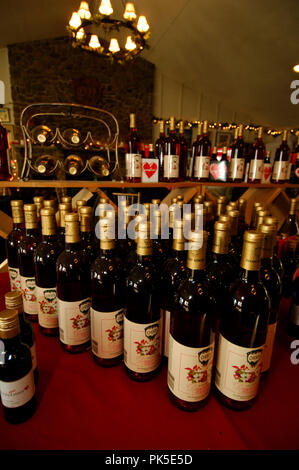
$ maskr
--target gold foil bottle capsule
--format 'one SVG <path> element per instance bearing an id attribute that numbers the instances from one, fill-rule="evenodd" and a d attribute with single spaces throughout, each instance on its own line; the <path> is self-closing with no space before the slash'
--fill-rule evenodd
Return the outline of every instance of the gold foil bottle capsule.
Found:
<path id="1" fill-rule="evenodd" d="M 6 293 L 5 294 L 5 305 L 6 309 L 13 310 L 17 310 L 18 314 L 23 312 L 23 297 L 21 292 L 19 291 L 11 291 Z"/>
<path id="2" fill-rule="evenodd" d="M 45 235 L 55 235 L 57 230 L 56 227 L 56 223 L 55 212 L 53 208 L 42 208 L 41 210 L 41 214 L 42 234 Z"/>
<path id="3" fill-rule="evenodd" d="M 19 323 L 18 310 L 12 309 L 7 309 L 0 312 L 0 338 L 3 339 L 8 339 L 13 338 L 19 334 L 20 332 L 20 327 Z"/>
<path id="4" fill-rule="evenodd" d="M 249 230 L 244 233 L 243 242 L 243 246 L 241 260 L 240 264 L 241 268 L 251 271 L 259 271 L 261 264 L 261 258 L 263 242 L 263 238 L 264 238 L 263 234 L 253 230 Z"/>
<path id="5" fill-rule="evenodd" d="M 38 227 L 37 210 L 35 204 L 25 204 L 24 207 L 25 221 L 25 225 L 26 229 L 35 229 Z"/>
<path id="6" fill-rule="evenodd" d="M 231 227 L 229 222 L 216 221 L 214 225 L 214 236 L 213 241 L 212 252 L 218 254 L 226 254 L 228 253 L 228 249 L 231 237 L 230 232 Z"/>
<path id="7" fill-rule="evenodd" d="M 189 234 L 188 244 L 187 265 L 188 268 L 194 270 L 203 270 L 206 266 L 206 252 L 207 246 L 208 232 L 204 231 L 191 231 Z"/>
<path id="8" fill-rule="evenodd" d="M 80 228 L 81 232 L 91 232 L 92 228 L 93 214 L 92 208 L 88 206 L 80 206 L 78 210 L 78 214 L 80 223 Z"/>
<path id="9" fill-rule="evenodd" d="M 60 203 L 59 206 L 59 223 L 60 227 L 65 227 L 65 215 L 66 213 L 70 213 L 72 212 L 72 208 L 70 204 L 68 203 Z"/>
<path id="10" fill-rule="evenodd" d="M 138 231 L 137 250 L 137 254 L 143 256 L 148 256 L 152 255 L 152 241 L 150 237 L 150 225 L 148 222 L 144 222 L 144 220 L 138 224 Z"/>
<path id="11" fill-rule="evenodd" d="M 12 200 L 10 204 L 11 204 L 12 213 L 13 223 L 17 224 L 21 224 L 24 223 L 24 212 L 23 201 L 21 200 Z"/>
<path id="12" fill-rule="evenodd" d="M 270 258 L 274 255 L 273 254 L 274 247 L 276 243 L 276 231 L 275 226 L 271 225 L 261 224 L 258 229 L 259 232 L 263 234 L 264 237 L 262 249 L 262 253 L 261 258 Z"/>
<path id="13" fill-rule="evenodd" d="M 100 248 L 103 250 L 110 250 L 114 249 L 115 245 L 115 241 L 113 235 L 113 228 L 111 225 L 111 221 L 107 218 L 103 217 L 99 222 L 100 226 Z"/>
<path id="14" fill-rule="evenodd" d="M 185 245 L 184 228 L 184 224 L 183 220 L 177 220 L 174 225 L 172 246 L 174 250 L 179 251 L 184 251 L 185 249 Z"/>
<path id="15" fill-rule="evenodd" d="M 79 221 L 78 214 L 76 213 L 66 213 L 65 216 L 65 243 L 79 243 L 80 239 L 79 228 Z"/>

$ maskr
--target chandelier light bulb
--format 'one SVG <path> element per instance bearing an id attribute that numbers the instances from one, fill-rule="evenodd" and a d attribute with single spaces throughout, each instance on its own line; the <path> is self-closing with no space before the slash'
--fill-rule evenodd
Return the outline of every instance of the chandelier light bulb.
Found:
<path id="1" fill-rule="evenodd" d="M 123 17 L 127 20 L 130 21 L 136 19 L 136 14 L 134 4 L 131 2 L 127 2 L 126 5 Z"/>
<path id="2" fill-rule="evenodd" d="M 97 35 L 92 35 L 89 43 L 89 47 L 93 48 L 91 49 L 96 49 L 100 47 L 101 47 L 99 40 Z"/>
<path id="3" fill-rule="evenodd" d="M 133 41 L 132 40 L 131 36 L 128 36 L 127 39 L 125 46 L 125 48 L 129 51 L 131 51 L 135 49 L 136 47 L 136 43 Z"/>
<path id="4" fill-rule="evenodd" d="M 102 0 L 99 8 L 99 12 L 104 15 L 108 16 L 112 14 L 113 13 L 113 9 L 110 0 Z"/>
<path id="5" fill-rule="evenodd" d="M 142 16 L 139 17 L 137 25 L 137 28 L 139 32 L 144 33 L 148 31 L 149 30 L 149 26 L 147 22 L 146 17 L 142 15 Z"/>
<path id="6" fill-rule="evenodd" d="M 87 20 L 91 18 L 91 14 L 89 8 L 88 2 L 84 1 L 82 1 L 79 8 L 78 13 L 81 19 L 87 19 Z"/>
<path id="7" fill-rule="evenodd" d="M 115 53 L 120 51 L 120 48 L 118 42 L 116 38 L 112 38 L 110 42 L 109 49 L 110 52 Z"/>
<path id="8" fill-rule="evenodd" d="M 85 33 L 83 28 L 80 28 L 78 32 L 76 34 L 76 38 L 77 40 L 81 40 L 85 37 Z"/>
<path id="9" fill-rule="evenodd" d="M 73 12 L 72 16 L 69 22 L 69 26 L 74 29 L 77 29 L 81 24 L 81 19 L 78 13 L 77 12 Z"/>

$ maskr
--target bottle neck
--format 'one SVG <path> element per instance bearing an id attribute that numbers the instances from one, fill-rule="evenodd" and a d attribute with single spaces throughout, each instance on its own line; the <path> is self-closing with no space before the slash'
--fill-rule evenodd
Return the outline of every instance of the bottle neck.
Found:
<path id="1" fill-rule="evenodd" d="M 16 230 L 20 230 L 25 228 L 25 226 L 24 222 L 20 222 L 22 223 L 18 222 L 19 223 L 14 222 L 13 223 L 13 229 Z"/>
<path id="2" fill-rule="evenodd" d="M 39 228 L 26 228 L 26 236 L 37 236 L 39 232 L 38 229 Z"/>
<path id="3" fill-rule="evenodd" d="M 184 260 L 186 256 L 186 254 L 185 250 L 177 250 L 173 248 L 173 257 L 178 260 Z"/>
<path id="4" fill-rule="evenodd" d="M 255 271 L 247 270 L 241 267 L 240 270 L 240 279 L 246 282 L 256 282 L 260 280 L 260 271 Z"/>
<path id="5" fill-rule="evenodd" d="M 4 344 L 6 350 L 8 350 L 12 348 L 14 348 L 20 345 L 21 343 L 21 341 L 20 334 L 17 335 L 11 338 L 2 338 L 0 339 Z"/>
<path id="6" fill-rule="evenodd" d="M 43 234 L 42 235 L 42 240 L 43 242 L 52 243 L 56 241 L 56 234 L 47 235 Z"/>
<path id="7" fill-rule="evenodd" d="M 100 248 L 101 253 L 101 257 L 107 259 L 109 259 L 113 257 L 114 253 L 115 250 L 113 249 L 104 249 Z"/>
<path id="8" fill-rule="evenodd" d="M 65 242 L 65 250 L 68 251 L 74 252 L 77 251 L 81 251 L 81 245 L 80 241 L 76 242 Z"/>
<path id="9" fill-rule="evenodd" d="M 218 253 L 213 253 L 213 260 L 218 263 L 221 264 L 227 262 L 228 258 L 228 253 L 220 253 L 222 254 Z"/>
<path id="10" fill-rule="evenodd" d="M 198 281 L 202 280 L 205 276 L 205 272 L 204 269 L 195 269 L 187 268 L 188 270 L 188 274 L 187 278 L 188 278 L 193 281 Z"/>
<path id="11" fill-rule="evenodd" d="M 148 255 L 141 255 L 137 253 L 137 259 L 139 264 L 146 265 L 152 264 L 152 254 Z"/>

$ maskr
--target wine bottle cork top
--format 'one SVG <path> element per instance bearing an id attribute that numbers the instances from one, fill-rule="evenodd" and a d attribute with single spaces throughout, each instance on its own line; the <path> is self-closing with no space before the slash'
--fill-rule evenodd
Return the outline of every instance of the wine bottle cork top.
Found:
<path id="1" fill-rule="evenodd" d="M 10 202 L 11 206 L 12 207 L 23 207 L 23 201 L 21 200 L 13 200 Z"/>
<path id="2" fill-rule="evenodd" d="M 66 214 L 65 215 L 65 222 L 77 222 L 79 221 L 78 214 L 74 213 L 68 213 Z"/>
<path id="3" fill-rule="evenodd" d="M 56 204 L 56 201 L 54 200 L 44 200 L 44 205 L 45 209 L 47 207 L 51 207 L 55 208 Z"/>
<path id="4" fill-rule="evenodd" d="M 23 308 L 23 300 L 22 293 L 19 291 L 12 291 L 5 293 L 5 303 L 6 309 L 18 309 L 20 306 L 22 310 Z"/>
<path id="5" fill-rule="evenodd" d="M 20 331 L 19 319 L 18 314 L 18 310 L 14 309 L 6 309 L 0 312 L 0 338 L 5 339 L 7 339 L 12 338 L 18 335 Z"/>

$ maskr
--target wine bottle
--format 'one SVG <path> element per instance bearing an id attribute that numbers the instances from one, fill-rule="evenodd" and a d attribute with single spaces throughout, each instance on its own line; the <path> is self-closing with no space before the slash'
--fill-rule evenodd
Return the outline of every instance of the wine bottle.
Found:
<path id="1" fill-rule="evenodd" d="M 263 168 L 265 153 L 265 146 L 262 138 L 263 132 L 263 127 L 259 127 L 257 140 L 253 146 L 253 153 L 250 161 L 249 176 L 249 183 L 260 183 L 263 175 Z"/>
<path id="2" fill-rule="evenodd" d="M 231 238 L 229 246 L 229 256 L 232 264 L 237 271 L 239 269 L 241 257 L 242 249 L 242 237 L 239 236 L 238 226 L 239 218 L 239 210 L 229 210 L 227 213 L 231 220 L 231 231 L 230 229 Z"/>
<path id="3" fill-rule="evenodd" d="M 187 168 L 188 152 L 188 145 L 184 135 L 184 121 L 180 121 L 179 126 L 179 143 L 180 147 L 179 168 L 179 180 L 183 181 L 184 180 L 186 179 Z"/>
<path id="4" fill-rule="evenodd" d="M 165 124 L 164 120 L 161 120 L 159 124 L 160 130 L 159 136 L 155 143 L 155 155 L 158 160 L 159 158 L 159 181 L 163 181 L 164 164 L 165 146 L 166 142 L 165 131 Z"/>
<path id="5" fill-rule="evenodd" d="M 287 327 L 287 333 L 291 336 L 295 338 L 299 339 L 299 279 L 298 272 L 297 272 L 293 281 L 292 286 L 292 302 L 291 302 L 289 311 Z"/>
<path id="6" fill-rule="evenodd" d="M 231 156 L 229 168 L 229 181 L 231 182 L 238 183 L 243 181 L 245 166 L 244 150 L 245 148 L 243 137 L 243 125 L 238 126 L 238 136 L 236 142 L 232 146 Z"/>
<path id="7" fill-rule="evenodd" d="M 26 318 L 32 321 L 38 321 L 38 306 L 36 298 L 35 268 L 34 263 L 35 250 L 40 242 L 40 234 L 38 230 L 37 211 L 35 204 L 24 204 L 25 222 L 25 235 L 20 242 L 18 250 L 20 275 L 21 281 L 21 288 L 23 296 L 23 300 L 25 317 Z"/>
<path id="8" fill-rule="evenodd" d="M 52 175 L 56 169 L 57 167 L 57 157 L 54 155 L 49 155 L 45 154 L 36 158 L 33 165 L 34 170 L 41 175 L 44 176 Z"/>
<path id="9" fill-rule="evenodd" d="M 292 279 L 295 272 L 298 264 L 298 260 L 296 254 L 296 239 L 287 239 L 287 248 L 285 253 L 281 259 L 283 266 L 283 272 L 284 272 L 282 280 L 282 296 L 285 298 L 290 299 L 292 292 Z"/>
<path id="10" fill-rule="evenodd" d="M 261 258 L 260 278 L 265 287 L 266 288 L 270 298 L 270 313 L 266 339 L 263 356 L 262 371 L 263 376 L 268 373 L 271 363 L 272 355 L 276 332 L 281 296 L 281 283 L 280 278 L 273 265 L 273 250 L 274 248 L 276 231 L 274 226 L 263 224 L 257 230 L 264 235 L 264 239 Z"/>
<path id="11" fill-rule="evenodd" d="M 196 147 L 196 151 L 194 167 L 194 181 L 201 182 L 209 181 L 210 165 L 211 143 L 208 136 L 208 121 L 204 121 L 203 126 L 203 134 Z"/>
<path id="12" fill-rule="evenodd" d="M 124 318 L 124 359 L 125 369 L 129 377 L 134 380 L 141 381 L 151 380 L 160 371 L 161 358 L 162 336 L 162 323 L 160 310 L 161 300 L 161 295 L 160 278 L 152 262 L 152 244 L 149 235 L 150 230 L 148 224 L 141 222 L 138 227 L 137 258 L 137 263 L 131 270 L 127 278 L 126 288 L 127 308 Z"/>
<path id="13" fill-rule="evenodd" d="M 189 245 L 187 261 L 187 278 L 181 282 L 176 294 L 171 316 L 169 343 L 168 378 L 168 388 L 171 401 L 178 407 L 184 410 L 194 411 L 204 406 L 208 399 L 211 387 L 215 334 L 215 318 L 210 289 L 205 274 L 207 239 L 207 232 L 194 231 L 189 234 Z"/>
<path id="14" fill-rule="evenodd" d="M 226 197 L 224 196 L 219 196 L 217 199 L 217 204 L 216 213 L 217 217 L 222 216 L 220 215 L 225 214 L 226 210 Z"/>
<path id="15" fill-rule="evenodd" d="M 194 141 L 192 145 L 191 153 L 191 157 L 189 165 L 188 178 L 190 181 L 194 181 L 194 168 L 195 164 L 196 156 L 198 152 L 198 146 L 200 141 L 202 137 L 202 129 L 203 125 L 202 122 L 198 122 L 197 133 L 196 139 Z"/>
<path id="16" fill-rule="evenodd" d="M 272 176 L 272 183 L 276 183 L 280 184 L 286 182 L 288 165 L 290 157 L 290 149 L 287 143 L 288 137 L 288 131 L 284 129 L 283 133 L 282 142 L 280 146 L 276 150 L 274 162 Z"/>
<path id="17" fill-rule="evenodd" d="M 62 135 L 65 141 L 69 144 L 76 146 L 80 145 L 82 141 L 82 138 L 79 130 L 70 128 L 68 128 L 63 131 Z"/>
<path id="18" fill-rule="evenodd" d="M 163 292 L 167 292 L 167 295 L 163 298 L 161 306 L 161 314 L 163 318 L 163 357 L 168 358 L 169 337 L 170 317 L 173 306 L 174 298 L 181 281 L 186 278 L 186 256 L 184 232 L 184 224 L 183 220 L 179 221 L 175 221 L 174 236 L 172 243 L 172 251 L 170 257 L 165 262 L 162 269 L 162 286 Z"/>
<path id="19" fill-rule="evenodd" d="M 50 145 L 52 142 L 54 138 L 54 133 L 48 126 L 42 125 L 38 125 L 32 129 L 32 133 L 33 140 L 37 143 L 41 145 Z"/>
<path id="20" fill-rule="evenodd" d="M 8 181 L 12 179 L 12 175 L 10 174 L 9 165 L 8 160 L 9 162 L 9 143 L 7 129 L 6 129 L 0 124 L 0 181 Z"/>
<path id="21" fill-rule="evenodd" d="M 163 175 L 163 180 L 169 182 L 177 182 L 180 177 L 179 169 L 180 171 L 180 145 L 179 140 L 176 135 L 175 121 L 175 117 L 170 117 L 169 129 L 169 133 L 166 139 L 164 160 Z"/>
<path id="22" fill-rule="evenodd" d="M 294 184 L 298 184 L 299 182 L 299 148 L 298 151 L 294 157 L 294 159 L 291 170 L 290 183 Z"/>
<path id="23" fill-rule="evenodd" d="M 242 238 L 243 240 L 243 235 L 245 231 L 249 228 L 246 222 L 245 217 L 247 204 L 246 199 L 242 198 L 241 197 L 238 201 L 239 218 L 238 225 L 238 233 Z"/>
<path id="24" fill-rule="evenodd" d="M 260 227 L 264 222 L 265 217 L 269 216 L 269 211 L 265 210 L 259 210 L 257 214 L 257 218 L 256 227 L 257 231 L 259 229 L 259 225 Z"/>
<path id="25" fill-rule="evenodd" d="M 38 307 L 38 320 L 41 333 L 50 336 L 54 336 L 58 335 L 58 314 L 56 284 L 56 265 L 57 259 L 63 248 L 59 243 L 57 236 L 57 232 L 54 208 L 41 209 L 42 227 L 42 242 L 37 246 L 35 254 L 35 269 L 36 295 Z"/>
<path id="26" fill-rule="evenodd" d="M 18 248 L 21 241 L 25 234 L 24 220 L 23 201 L 19 200 L 12 200 L 10 204 L 11 204 L 13 223 L 13 227 L 12 231 L 8 235 L 6 241 L 6 249 L 8 264 L 8 270 L 11 290 L 21 290 L 21 281 L 19 269 Z"/>
<path id="27" fill-rule="evenodd" d="M 262 184 L 266 184 L 271 183 L 272 167 L 270 156 L 270 151 L 266 151 L 264 160 L 262 177 L 261 182 Z"/>
<path id="28" fill-rule="evenodd" d="M 290 201 L 290 203 L 289 214 L 280 231 L 280 234 L 282 238 L 286 238 L 291 236 L 298 235 L 299 231 L 297 220 L 297 199 L 293 197 Z"/>
<path id="29" fill-rule="evenodd" d="M 80 208 L 87 205 L 87 201 L 85 200 L 77 200 L 76 203 L 76 209 L 75 209 L 78 214 L 79 221 L 80 223 Z"/>
<path id="30" fill-rule="evenodd" d="M 273 257 L 272 259 L 274 268 L 278 274 L 280 278 L 280 282 L 282 282 L 284 275 L 284 271 L 282 263 L 278 256 L 277 238 L 278 224 L 278 219 L 272 216 L 266 216 L 264 219 L 264 224 L 268 225 L 272 225 L 275 229 L 275 236 L 273 252 Z"/>
<path id="31" fill-rule="evenodd" d="M 7 310 L 0 312 L 0 337 L 2 345 L 2 349 L 0 365 L 0 394 L 5 418 L 9 423 L 16 424 L 21 423 L 29 419 L 34 413 L 36 409 L 36 400 L 34 379 L 30 349 L 27 345 L 21 342 L 18 310 Z"/>
<path id="32" fill-rule="evenodd" d="M 89 206 L 80 206 L 79 209 L 80 231 L 81 245 L 81 250 L 88 256 L 90 261 L 90 266 L 97 257 L 98 251 L 95 240 L 93 229 L 93 219 L 92 208 Z"/>
<path id="33" fill-rule="evenodd" d="M 59 331 L 60 342 L 65 351 L 72 353 L 83 352 L 90 344 L 90 269 L 89 260 L 85 253 L 82 254 L 79 231 L 79 223 L 78 214 L 73 213 L 65 215 L 65 249 L 58 257 L 56 266 L 57 278 L 57 288 Z"/>
<path id="34" fill-rule="evenodd" d="M 39 228 L 41 231 L 41 216 L 40 212 L 43 207 L 44 201 L 44 200 L 43 196 L 37 196 L 33 198 L 33 202 L 35 205 L 37 209 L 37 216 Z"/>
<path id="35" fill-rule="evenodd" d="M 83 160 L 79 155 L 68 155 L 66 159 L 64 160 L 63 165 L 64 171 L 68 174 L 72 176 L 77 176 L 81 174 L 84 170 L 86 166 L 86 165 Z"/>
<path id="36" fill-rule="evenodd" d="M 243 410 L 252 406 L 257 396 L 262 365 L 263 352 L 266 339 L 269 316 L 270 300 L 266 289 L 260 280 L 261 251 L 263 240 L 263 235 L 255 231 L 245 231 L 240 269 L 240 277 L 232 283 L 229 293 L 229 304 L 227 313 L 221 318 L 215 379 L 216 393 L 218 398 L 224 405 L 237 410 Z"/>
<path id="37" fill-rule="evenodd" d="M 256 223 L 257 209 L 260 207 L 262 207 L 261 203 L 257 202 L 254 202 L 251 215 L 251 223 L 250 225 L 251 229 L 255 229 L 256 227 Z"/>
<path id="38" fill-rule="evenodd" d="M 108 219 L 104 218 L 100 220 L 100 254 L 92 266 L 91 275 L 91 329 L 92 351 L 93 357 L 97 363 L 103 366 L 113 366 L 121 362 L 123 357 L 123 326 L 125 306 L 125 279 L 124 275 L 115 259 L 115 241 L 110 233 Z"/>
<path id="39" fill-rule="evenodd" d="M 88 160 L 88 164 L 89 168 L 92 172 L 94 174 L 97 176 L 104 178 L 108 177 L 110 172 L 110 165 L 107 159 L 99 155 L 94 155 Z"/>
<path id="40" fill-rule="evenodd" d="M 142 159 L 140 151 L 140 138 L 137 132 L 136 123 L 136 118 L 135 114 L 130 114 L 130 132 L 128 140 L 126 144 L 125 166 L 126 170 L 126 181 L 136 183 L 141 182 L 142 166 Z"/>

